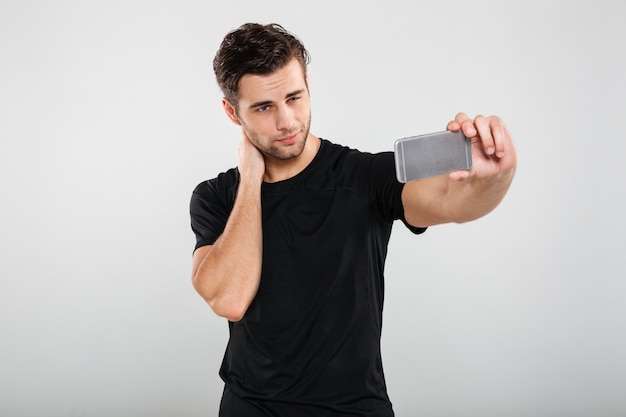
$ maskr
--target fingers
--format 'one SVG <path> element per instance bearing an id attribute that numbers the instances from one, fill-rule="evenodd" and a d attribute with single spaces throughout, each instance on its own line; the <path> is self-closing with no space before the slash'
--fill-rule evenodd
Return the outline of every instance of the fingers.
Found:
<path id="1" fill-rule="evenodd" d="M 487 155 L 492 155 L 496 153 L 496 147 L 494 137 L 493 137 L 490 124 L 489 119 L 479 114 L 474 120 L 474 122 L 484 150 Z"/>
<path id="2" fill-rule="evenodd" d="M 491 116 L 487 118 L 486 117 L 484 122 L 480 122 L 484 124 L 484 138 L 483 135 L 483 130 L 479 129 L 479 133 L 483 141 L 486 153 L 489 155 L 495 154 L 496 157 L 503 158 L 506 150 L 507 139 L 506 126 L 500 118 L 496 116 Z"/>
<path id="3" fill-rule="evenodd" d="M 507 141 L 506 134 L 506 127 L 502 121 L 496 117 L 492 125 L 491 130 L 495 145 L 495 153 L 498 158 L 503 158 L 506 150 L 506 145 Z"/>
<path id="4" fill-rule="evenodd" d="M 464 134 L 468 137 L 474 137 L 476 133 L 473 129 L 472 120 L 464 113 L 458 113 L 454 120 L 450 121 L 447 126 L 447 130 L 454 131 L 454 132 L 463 129 Z M 470 128 L 470 131 L 465 131 Z"/>
<path id="5" fill-rule="evenodd" d="M 447 129 L 453 131 L 462 130 L 466 137 L 471 138 L 473 142 L 476 141 L 480 142 L 486 155 L 490 156 L 494 155 L 498 158 L 504 157 L 506 149 L 506 144 L 508 135 L 506 127 L 501 119 L 496 116 L 491 116 L 487 117 L 479 115 L 472 120 L 464 113 L 458 113 L 454 120 L 448 123 Z"/>
<path id="6" fill-rule="evenodd" d="M 256 181 L 262 180 L 265 169 L 265 162 L 262 154 L 258 149 L 244 130 L 242 128 L 243 136 L 238 148 L 238 156 L 239 162 L 238 167 L 242 178 L 249 179 Z"/>

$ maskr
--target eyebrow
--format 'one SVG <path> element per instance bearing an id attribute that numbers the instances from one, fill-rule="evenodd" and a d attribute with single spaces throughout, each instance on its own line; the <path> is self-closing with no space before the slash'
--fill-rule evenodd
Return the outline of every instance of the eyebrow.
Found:
<path id="1" fill-rule="evenodd" d="M 261 101 L 253 103 L 248 107 L 251 109 L 256 108 L 271 104 L 274 103 L 270 100 L 264 100 L 266 101 Z M 305 90 L 303 89 L 299 89 L 290 93 L 285 96 L 286 99 L 302 94 Z"/>

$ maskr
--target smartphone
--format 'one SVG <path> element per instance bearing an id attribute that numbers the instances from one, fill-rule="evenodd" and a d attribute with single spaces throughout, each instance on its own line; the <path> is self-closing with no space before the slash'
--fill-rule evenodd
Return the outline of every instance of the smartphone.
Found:
<path id="1" fill-rule="evenodd" d="M 411 181 L 436 176 L 456 171 L 472 169 L 472 158 L 471 141 L 460 130 L 456 132 L 446 131 L 404 138 L 396 140 L 394 146 L 394 153 L 396 169 L 396 174 L 398 181 L 404 183 Z"/>

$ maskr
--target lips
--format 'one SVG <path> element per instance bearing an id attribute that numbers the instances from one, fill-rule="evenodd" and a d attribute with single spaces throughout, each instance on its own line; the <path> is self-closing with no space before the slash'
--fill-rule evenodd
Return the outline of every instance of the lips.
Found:
<path id="1" fill-rule="evenodd" d="M 294 132 L 296 133 L 290 134 L 290 135 L 278 140 L 280 142 L 284 144 L 291 144 L 296 142 L 297 138 L 299 132 Z"/>

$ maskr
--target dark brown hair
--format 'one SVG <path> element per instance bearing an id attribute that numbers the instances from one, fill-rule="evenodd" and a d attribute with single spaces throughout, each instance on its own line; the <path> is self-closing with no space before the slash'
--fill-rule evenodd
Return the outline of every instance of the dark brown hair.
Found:
<path id="1" fill-rule="evenodd" d="M 219 85 L 224 95 L 233 105 L 237 107 L 240 80 L 245 74 L 267 75 L 283 67 L 294 58 L 300 62 L 304 74 L 306 74 L 306 67 L 310 60 L 309 55 L 302 42 L 294 35 L 290 33 L 278 24 L 271 24 L 263 25 L 255 23 L 247 23 L 228 33 L 223 40 L 213 62 L 213 68 Z"/>

